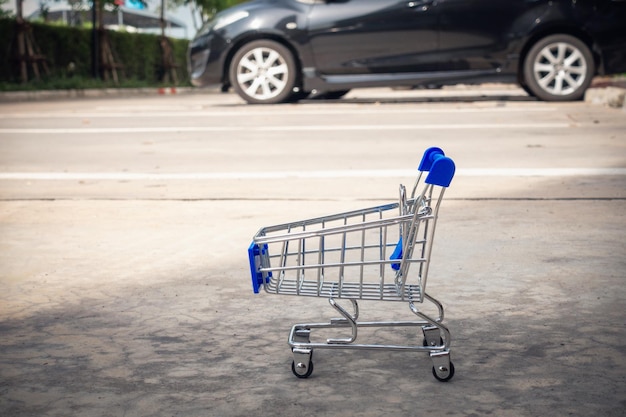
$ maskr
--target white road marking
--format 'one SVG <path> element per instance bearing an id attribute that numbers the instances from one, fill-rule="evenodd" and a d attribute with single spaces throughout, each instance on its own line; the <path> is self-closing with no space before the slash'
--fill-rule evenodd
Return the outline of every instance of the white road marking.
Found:
<path id="1" fill-rule="evenodd" d="M 182 180 L 186 181 L 203 180 L 230 180 L 305 179 L 354 178 L 380 178 L 401 177 L 414 178 L 417 170 L 337 170 L 315 171 L 285 171 L 263 172 L 214 172 L 180 173 L 83 172 L 0 172 L 0 180 L 49 181 L 94 181 L 98 180 L 107 181 L 173 181 Z M 504 168 L 482 169 L 458 169 L 456 175 L 462 177 L 558 177 L 581 176 L 626 176 L 626 168 L 517 168 L 508 169 Z"/>
<path id="2" fill-rule="evenodd" d="M 481 123 L 479 124 L 420 124 L 340 125 L 315 125 L 305 126 L 301 125 L 261 126 L 191 126 L 169 127 L 131 127 L 109 128 L 0 128 L 0 134 L 102 134 L 125 133 L 154 133 L 211 132 L 236 132 L 241 131 L 252 132 L 297 131 L 303 132 L 310 131 L 324 131 L 401 130 L 465 130 L 488 129 L 553 129 L 566 128 L 578 125 L 567 123 L 503 123 L 497 124 Z"/>
<path id="3" fill-rule="evenodd" d="M 237 110 L 229 111 L 202 111 L 196 110 L 190 111 L 183 109 L 172 111 L 152 111 L 148 109 L 138 109 L 134 108 L 124 111 L 76 112 L 12 113 L 0 114 L 0 119 L 44 119 L 77 118 L 93 119 L 100 118 L 186 118 L 197 117 L 201 118 L 212 117 L 252 117 L 259 116 L 316 115 L 338 115 L 337 109 L 327 110 L 319 110 L 307 108 L 283 110 L 275 109 L 264 111 Z M 389 113 L 390 114 L 400 114 L 469 113 L 484 113 L 488 112 L 505 113 L 521 112 L 534 113 L 542 113 L 556 111 L 557 107 L 490 107 L 468 108 L 405 108 L 401 107 L 368 109 L 369 108 L 356 108 L 348 109 L 343 107 L 339 114 L 342 116 L 350 114 L 356 115 Z"/>

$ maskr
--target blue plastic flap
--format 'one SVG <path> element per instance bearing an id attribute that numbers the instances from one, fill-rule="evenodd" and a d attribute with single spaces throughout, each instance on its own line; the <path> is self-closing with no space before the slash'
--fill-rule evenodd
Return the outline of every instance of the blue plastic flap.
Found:
<path id="1" fill-rule="evenodd" d="M 390 260 L 401 260 L 403 255 L 403 239 L 401 235 L 399 239 L 399 240 L 393 252 L 390 256 Z M 397 271 L 400 269 L 401 263 L 392 263 L 391 265 L 392 269 Z"/>
<path id="2" fill-rule="evenodd" d="M 256 244 L 252 242 L 248 250 L 250 269 L 252 281 L 253 290 L 255 294 L 258 294 L 261 287 L 264 284 L 263 273 L 259 272 L 257 268 L 258 266 L 256 259 L 267 252 L 267 244 L 260 247 Z M 271 275 L 271 272 L 266 279 L 268 282 Z"/>
<path id="3" fill-rule="evenodd" d="M 444 152 L 441 148 L 435 147 L 431 147 L 426 149 L 424 153 L 421 161 L 419 165 L 418 170 L 423 172 L 426 171 L 430 171 L 433 163 L 437 158 L 445 156 Z"/>
<path id="4" fill-rule="evenodd" d="M 425 181 L 426 183 L 436 185 L 443 187 L 448 187 L 455 173 L 455 165 L 452 159 L 448 157 L 442 156 L 438 156 L 432 164 L 430 171 Z"/>

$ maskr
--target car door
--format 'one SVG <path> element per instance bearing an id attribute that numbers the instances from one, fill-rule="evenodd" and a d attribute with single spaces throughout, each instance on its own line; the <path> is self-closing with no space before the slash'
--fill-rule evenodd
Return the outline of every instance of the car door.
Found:
<path id="1" fill-rule="evenodd" d="M 398 72 L 431 71 L 435 69 L 434 55 L 437 49 L 437 18 L 433 0 L 315 0 L 308 19 L 309 40 L 318 73 L 326 74 L 348 74 Z"/>
<path id="2" fill-rule="evenodd" d="M 546 10 L 549 0 L 437 0 L 437 7 L 439 14 L 439 45 L 441 69 L 450 71 L 477 70 L 506 70 L 509 63 L 514 62 L 520 38 L 528 34 L 531 28 Z M 515 71 L 515 67 L 507 69 Z"/>

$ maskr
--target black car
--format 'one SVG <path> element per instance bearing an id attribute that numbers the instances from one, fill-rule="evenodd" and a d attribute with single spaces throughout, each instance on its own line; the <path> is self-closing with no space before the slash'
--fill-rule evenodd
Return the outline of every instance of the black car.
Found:
<path id="1" fill-rule="evenodd" d="M 555 101 L 576 100 L 582 98 L 594 75 L 626 73 L 626 0 L 254 0 L 220 12 L 201 29 L 189 45 L 188 65 L 192 83 L 197 86 L 214 85 L 230 86 L 249 103 L 277 103 L 297 100 L 312 94 L 329 98 L 338 98 L 353 88 L 391 86 L 409 86 L 493 82 L 517 82 L 530 94 L 542 100 Z"/>

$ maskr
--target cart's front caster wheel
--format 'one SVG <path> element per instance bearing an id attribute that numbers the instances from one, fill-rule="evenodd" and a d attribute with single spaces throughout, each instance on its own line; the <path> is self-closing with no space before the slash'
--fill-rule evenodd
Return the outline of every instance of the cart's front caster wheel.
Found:
<path id="1" fill-rule="evenodd" d="M 313 362 L 311 361 L 308 362 L 308 365 L 304 363 L 296 363 L 294 360 L 291 367 L 293 373 L 296 377 L 301 378 L 307 378 L 312 374 L 313 370 Z"/>
<path id="2" fill-rule="evenodd" d="M 434 365 L 432 368 L 432 373 L 436 379 L 442 382 L 446 382 L 452 379 L 453 375 L 454 377 L 455 370 L 454 366 L 452 362 L 450 362 L 448 367 L 444 366 L 440 366 L 436 368 Z"/>

